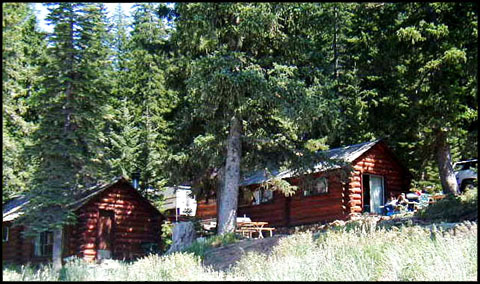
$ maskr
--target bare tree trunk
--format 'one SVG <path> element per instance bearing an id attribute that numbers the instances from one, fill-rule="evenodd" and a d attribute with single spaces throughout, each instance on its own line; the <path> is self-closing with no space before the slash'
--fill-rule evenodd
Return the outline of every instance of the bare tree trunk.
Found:
<path id="1" fill-rule="evenodd" d="M 231 122 L 227 146 L 227 155 L 225 169 L 224 187 L 220 193 L 220 205 L 217 211 L 218 219 L 218 229 L 217 234 L 220 235 L 235 231 L 236 223 L 238 200 L 238 187 L 240 176 L 241 144 L 241 138 L 242 128 L 241 121 L 234 115 Z"/>
<path id="2" fill-rule="evenodd" d="M 222 166 L 218 171 L 217 175 L 216 194 L 217 215 L 217 221 L 219 213 L 221 210 L 222 203 L 221 202 L 222 193 L 224 189 L 225 183 L 225 166 Z M 218 231 L 218 221 L 217 223 L 217 233 Z"/>
<path id="3" fill-rule="evenodd" d="M 62 247 L 63 239 L 63 229 L 58 229 L 53 232 L 53 249 L 52 256 L 53 266 L 54 270 L 58 272 L 62 267 L 62 257 L 63 245 Z"/>
<path id="4" fill-rule="evenodd" d="M 447 141 L 447 133 L 439 129 L 435 131 L 435 147 L 436 147 L 435 151 L 439 172 L 441 182 L 444 193 L 458 194 L 458 188 L 456 179 L 454 171 L 452 165 L 450 152 L 450 148 Z"/>

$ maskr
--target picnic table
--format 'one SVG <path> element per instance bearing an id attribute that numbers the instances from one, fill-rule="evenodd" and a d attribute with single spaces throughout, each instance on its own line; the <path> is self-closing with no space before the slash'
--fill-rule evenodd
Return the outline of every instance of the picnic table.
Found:
<path id="1" fill-rule="evenodd" d="M 272 238 L 275 228 L 267 226 L 269 222 L 261 221 L 251 221 L 251 219 L 247 217 L 237 217 L 237 222 L 236 233 L 240 233 L 244 236 L 249 236 L 247 237 L 252 238 L 254 233 L 258 234 L 258 238 L 264 238 L 263 232 L 267 230 Z M 212 229 L 216 227 L 216 219 L 204 220 L 203 224 L 204 228 Z"/>
<path id="2" fill-rule="evenodd" d="M 247 234 L 251 239 L 253 234 L 254 233 L 258 233 L 258 237 L 260 238 L 264 238 L 263 233 L 263 231 L 267 231 L 270 232 L 270 237 L 274 236 L 273 235 L 273 230 L 274 232 L 275 228 L 269 227 L 264 227 L 269 224 L 267 223 L 269 222 L 258 221 L 260 222 L 248 221 L 239 221 L 241 222 L 237 222 L 237 230 L 235 231 L 242 233 L 242 235 L 246 236 Z"/>

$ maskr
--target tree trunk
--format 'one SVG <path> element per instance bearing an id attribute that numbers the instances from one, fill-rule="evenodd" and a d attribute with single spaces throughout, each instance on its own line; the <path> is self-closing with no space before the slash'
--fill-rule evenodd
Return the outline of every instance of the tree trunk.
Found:
<path id="1" fill-rule="evenodd" d="M 62 258 L 63 244 L 62 246 L 63 240 L 63 229 L 58 229 L 53 232 L 53 247 L 52 256 L 53 266 L 54 270 L 58 272 L 62 267 Z"/>
<path id="2" fill-rule="evenodd" d="M 447 141 L 447 133 L 444 131 L 439 129 L 435 131 L 435 147 L 436 147 L 435 151 L 439 172 L 441 182 L 444 193 L 458 194 L 458 188 L 456 179 L 454 171 L 452 165 L 450 152 L 450 148 Z"/>
<path id="3" fill-rule="evenodd" d="M 242 127 L 241 122 L 235 115 L 231 122 L 229 135 L 227 145 L 227 155 L 225 169 L 225 173 L 224 186 L 220 193 L 220 205 L 217 211 L 218 218 L 218 229 L 217 234 L 220 235 L 235 231 L 236 223 L 238 200 L 238 187 L 240 176 L 241 144 L 241 139 Z"/>
<path id="4" fill-rule="evenodd" d="M 221 203 L 222 192 L 223 192 L 225 184 L 225 166 L 222 166 L 218 171 L 217 175 L 216 194 L 217 217 L 217 221 L 218 219 L 218 212 L 220 212 L 222 204 Z M 217 223 L 217 233 L 218 231 L 218 221 Z"/>
<path id="5" fill-rule="evenodd" d="M 170 254 L 187 248 L 194 242 L 196 238 L 196 234 L 194 224 L 191 222 L 181 222 L 177 223 L 173 229 L 172 236 L 173 242 L 166 254 Z"/>

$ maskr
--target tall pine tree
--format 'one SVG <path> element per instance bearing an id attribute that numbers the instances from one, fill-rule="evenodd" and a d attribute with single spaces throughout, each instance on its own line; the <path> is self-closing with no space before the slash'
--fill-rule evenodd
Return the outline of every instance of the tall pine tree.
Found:
<path id="1" fill-rule="evenodd" d="M 2 123 L 3 127 L 2 138 L 2 161 L 2 196 L 4 203 L 12 197 L 27 190 L 34 168 L 35 162 L 24 150 L 32 143 L 31 134 L 35 129 L 36 123 L 36 112 L 31 100 L 33 96 L 38 89 L 40 80 L 39 67 L 46 45 L 43 34 L 36 30 L 36 19 L 30 4 L 24 3 L 3 3 L 2 40 L 2 105 Z"/>
<path id="2" fill-rule="evenodd" d="M 175 9 L 178 14 L 174 39 L 179 48 L 178 64 L 185 72 L 182 103 L 183 117 L 178 123 L 178 135 L 185 139 L 182 145 L 189 145 L 172 158 L 177 162 L 184 165 L 182 178 L 189 173 L 191 179 L 216 171 L 224 174 L 217 196 L 218 204 L 218 234 L 234 231 L 240 172 L 254 169 L 277 168 L 281 165 L 299 167 L 301 151 L 304 142 L 302 136 L 310 122 L 330 114 L 328 90 L 321 79 L 325 77 L 310 60 L 320 60 L 322 54 L 308 50 L 315 45 L 311 38 L 316 34 L 314 24 L 301 17 L 314 18 L 318 11 L 315 6 L 296 4 L 283 5 L 267 3 L 230 3 L 216 4 L 197 3 L 193 4 L 178 4 Z"/>
<path id="3" fill-rule="evenodd" d="M 166 176 L 163 164 L 169 154 L 166 147 L 169 140 L 171 123 L 168 118 L 176 103 L 176 94 L 166 87 L 165 80 L 165 71 L 168 67 L 168 55 L 166 51 L 168 44 L 168 36 L 165 25 L 158 15 L 159 7 L 166 4 L 143 3 L 135 5 L 130 35 L 127 42 L 120 50 L 124 49 L 118 56 L 119 67 L 115 71 L 117 75 L 115 92 L 116 102 L 121 102 L 116 109 L 114 117 L 115 123 L 112 127 L 108 140 L 113 147 L 109 150 L 108 155 L 113 172 L 130 175 L 134 172 L 140 172 L 140 190 L 151 199 L 156 195 L 150 196 L 152 189 L 159 190 L 165 183 Z M 120 31 L 120 25 L 116 29 Z"/>
<path id="4" fill-rule="evenodd" d="M 61 247 L 61 228 L 66 224 L 73 221 L 73 216 L 68 206 L 74 199 L 75 193 L 102 180 L 101 158 L 103 149 L 99 143 L 98 135 L 105 115 L 103 111 L 103 104 L 109 88 L 108 81 L 104 76 L 110 65 L 106 37 L 107 33 L 105 7 L 101 4 L 71 3 L 48 3 L 50 12 L 47 19 L 54 27 L 53 33 L 49 35 L 49 43 L 47 51 L 47 59 L 42 69 L 42 90 L 36 94 L 35 103 L 39 116 L 38 127 L 33 134 L 34 145 L 29 149 L 32 156 L 39 161 L 31 187 L 27 212 L 20 221 L 27 225 L 28 233 L 33 234 L 47 230 L 55 230 L 54 257 Z M 59 265 L 58 258 L 54 262 Z"/>

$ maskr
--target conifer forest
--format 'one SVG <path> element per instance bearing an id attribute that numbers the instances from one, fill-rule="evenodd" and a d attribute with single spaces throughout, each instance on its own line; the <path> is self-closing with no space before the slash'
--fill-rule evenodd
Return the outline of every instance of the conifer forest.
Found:
<path id="1" fill-rule="evenodd" d="M 71 203 L 75 192 L 119 176 L 131 177 L 132 173 L 140 173 L 140 191 L 159 207 L 162 201 L 159 195 L 165 186 L 189 184 L 201 194 L 209 194 L 208 189 L 216 189 L 221 211 L 236 207 L 239 181 L 242 175 L 255 170 L 282 168 L 307 169 L 320 150 L 380 139 L 385 140 L 412 175 L 412 187 L 455 193 L 458 185 L 451 183 L 455 161 L 478 157 L 478 4 L 474 2 L 439 2 L 351 3 L 347 2 L 263 3 L 135 3 L 128 18 L 120 5 L 111 17 L 102 3 L 61 2 L 44 4 L 48 7 L 47 21 L 53 32 L 41 31 L 31 3 L 3 3 L 2 38 L 2 150 L 3 156 L 2 195 L 3 203 L 21 194 L 31 196 L 30 214 L 24 221 L 37 231 L 54 229 L 71 221 L 71 213 L 65 204 Z M 232 231 L 232 224 L 219 216 L 219 233 Z"/>

